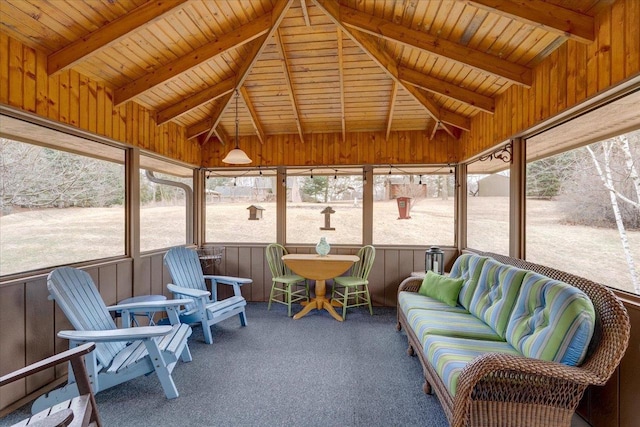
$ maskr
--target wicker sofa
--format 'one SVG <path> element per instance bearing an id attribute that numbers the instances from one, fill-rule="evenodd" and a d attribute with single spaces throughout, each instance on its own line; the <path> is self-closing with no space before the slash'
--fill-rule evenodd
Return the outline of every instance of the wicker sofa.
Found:
<path id="1" fill-rule="evenodd" d="M 436 393 L 452 426 L 570 426 L 573 414 L 587 386 L 605 384 L 619 364 L 628 344 L 630 332 L 629 317 L 624 307 L 611 291 L 599 284 L 547 267 L 492 253 L 468 252 L 458 257 L 451 270 L 450 278 L 461 278 L 463 282 L 455 307 L 419 293 L 423 279 L 415 277 L 404 279 L 398 290 L 398 330 L 404 329 L 409 341 L 408 355 L 418 355 L 425 376 L 424 393 Z"/>

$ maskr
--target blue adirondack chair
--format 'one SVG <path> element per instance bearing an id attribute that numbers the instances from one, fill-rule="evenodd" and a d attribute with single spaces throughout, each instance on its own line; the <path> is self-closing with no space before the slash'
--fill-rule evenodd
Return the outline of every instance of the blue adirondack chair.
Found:
<path id="1" fill-rule="evenodd" d="M 96 342 L 96 349 L 85 357 L 87 371 L 92 381 L 93 392 L 96 393 L 140 376 L 156 372 L 167 398 L 175 398 L 179 395 L 171 374 L 179 358 L 186 362 L 193 360 L 186 341 L 192 332 L 191 327 L 178 321 L 178 308 L 184 304 L 184 300 L 157 301 L 140 304 L 129 304 L 106 307 L 90 275 L 83 271 L 68 267 L 54 269 L 48 276 L 47 286 L 51 296 L 56 302 L 76 330 L 65 330 L 58 333 L 59 337 L 70 340 L 70 349 L 91 341 Z M 162 309 L 166 311 L 172 324 L 161 326 L 127 327 L 118 329 L 109 311 L 121 312 L 127 316 L 129 311 L 154 311 Z M 79 394 L 75 379 L 70 369 L 68 385 L 43 395 L 34 402 L 31 412 L 36 413 L 46 408 L 73 398 Z"/>
<path id="2" fill-rule="evenodd" d="M 241 295 L 240 286 L 252 283 L 252 279 L 213 275 L 204 275 L 197 252 L 193 249 L 182 247 L 173 247 L 164 255 L 164 262 L 170 273 L 173 283 L 167 285 L 168 289 L 172 292 L 175 298 L 189 298 L 193 302 L 180 312 L 180 321 L 189 324 L 200 323 L 203 329 L 204 339 L 207 344 L 212 344 L 213 340 L 211 326 L 237 314 L 243 327 L 247 325 L 245 309 L 246 301 Z M 218 301 L 217 294 L 217 284 L 233 286 L 234 295 Z M 205 280 L 211 280 L 211 293 L 207 289 Z"/>

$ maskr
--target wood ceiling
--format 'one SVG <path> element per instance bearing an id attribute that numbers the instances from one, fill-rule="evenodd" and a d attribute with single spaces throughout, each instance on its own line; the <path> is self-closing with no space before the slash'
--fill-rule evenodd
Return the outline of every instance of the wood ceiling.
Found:
<path id="1" fill-rule="evenodd" d="M 1 0 L 0 5 L 0 31 L 47 54 L 50 77 L 70 68 L 113 89 L 115 105 L 133 101 L 156 112 L 157 124 L 173 121 L 187 129 L 188 138 L 234 144 L 237 88 L 239 135 L 256 135 L 262 143 L 272 134 L 294 134 L 303 140 L 309 133 L 392 132 L 402 130 L 424 130 L 430 135 L 444 131 L 455 137 L 470 129 L 470 119 L 480 111 L 492 113 L 496 97 L 512 85 L 530 86 L 533 67 L 569 38 L 584 44 L 594 40 L 594 16 L 613 0 L 204 0 Z"/>

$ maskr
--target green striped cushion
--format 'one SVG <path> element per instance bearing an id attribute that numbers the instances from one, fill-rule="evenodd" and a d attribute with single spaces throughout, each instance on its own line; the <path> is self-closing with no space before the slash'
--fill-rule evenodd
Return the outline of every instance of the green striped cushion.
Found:
<path id="1" fill-rule="evenodd" d="M 483 265 L 488 258 L 474 254 L 462 254 L 457 258 L 452 267 L 449 277 L 456 278 L 463 278 L 464 282 L 459 295 L 458 301 L 464 308 L 468 310 L 480 276 Z"/>
<path id="2" fill-rule="evenodd" d="M 401 291 L 398 296 L 399 307 L 406 316 L 412 309 L 429 310 L 436 310 L 456 312 L 467 313 L 467 312 L 462 306 L 452 307 L 445 303 L 434 298 L 421 295 L 415 292 L 411 292 Z"/>
<path id="3" fill-rule="evenodd" d="M 510 316 L 526 271 L 518 268 L 500 263 L 492 259 L 488 259 L 483 266 L 481 274 L 469 308 L 470 313 L 487 323 L 498 335 L 504 338 Z"/>
<path id="4" fill-rule="evenodd" d="M 528 357 L 557 362 L 572 366 L 579 365 L 584 358 L 594 330 L 595 314 L 591 300 L 580 290 L 563 282 L 557 281 L 530 271 L 525 278 L 507 329 L 506 338 L 509 343 Z"/>
<path id="5" fill-rule="evenodd" d="M 427 335 L 438 335 L 499 341 L 504 341 L 486 324 L 469 313 L 462 313 L 426 310 L 411 310 L 407 316 L 409 324 L 423 345 Z"/>
<path id="6" fill-rule="evenodd" d="M 483 354 L 491 352 L 496 353 L 504 353 L 518 355 L 519 353 L 506 342 L 478 340 L 445 336 L 429 335 L 424 342 L 423 349 L 427 359 L 442 380 L 451 395 L 455 396 L 459 376 L 464 367 L 474 359 Z"/>

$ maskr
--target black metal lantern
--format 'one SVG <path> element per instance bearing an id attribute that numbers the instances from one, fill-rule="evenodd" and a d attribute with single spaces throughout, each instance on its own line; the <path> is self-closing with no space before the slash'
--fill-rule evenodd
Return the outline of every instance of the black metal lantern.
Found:
<path id="1" fill-rule="evenodd" d="M 444 274 L 444 252 L 440 248 L 436 246 L 431 246 L 425 253 L 425 272 L 432 271 L 440 275 Z"/>

